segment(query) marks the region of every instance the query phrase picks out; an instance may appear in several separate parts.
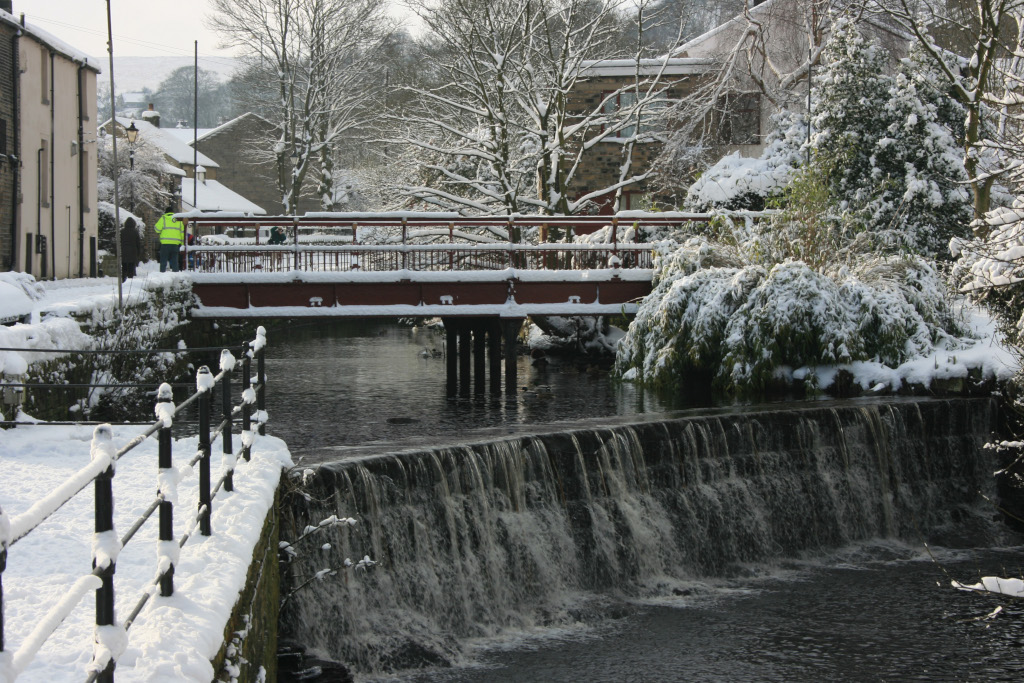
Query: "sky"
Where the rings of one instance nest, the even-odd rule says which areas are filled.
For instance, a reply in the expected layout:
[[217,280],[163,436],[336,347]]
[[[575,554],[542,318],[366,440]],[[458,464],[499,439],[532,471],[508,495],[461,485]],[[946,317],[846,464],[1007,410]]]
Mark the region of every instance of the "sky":
[[[232,50],[219,48],[219,38],[206,25],[212,12],[210,0],[110,0],[111,18],[115,56],[193,56],[194,42],[198,40],[199,55],[232,56]],[[25,13],[27,22],[35,25],[81,51],[104,62],[107,58],[107,1],[99,0],[14,0],[13,7],[15,18]]]
[[[233,50],[219,47],[220,41],[216,33],[206,26],[213,12],[211,0],[110,0],[111,18],[115,56],[193,56],[195,47],[194,41],[198,41],[198,51],[201,56],[233,57]],[[14,0],[13,7],[15,18],[25,12],[27,21],[50,33],[84,53],[105,62],[107,58],[107,1],[101,0]],[[408,14],[398,9],[398,15]]]

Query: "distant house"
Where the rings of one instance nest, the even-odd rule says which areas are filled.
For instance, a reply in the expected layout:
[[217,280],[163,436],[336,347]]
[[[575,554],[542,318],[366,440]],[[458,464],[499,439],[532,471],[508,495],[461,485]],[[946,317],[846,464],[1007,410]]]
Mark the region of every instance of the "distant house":
[[[714,136],[710,142],[719,145],[720,156],[737,151],[744,156],[758,156],[764,148],[764,142],[771,125],[771,117],[782,108],[799,111],[807,109],[808,75],[820,64],[820,53],[830,33],[832,22],[847,9],[856,7],[848,0],[766,0],[717,27],[685,43],[671,52],[672,57],[705,59],[713,63],[716,77],[727,70],[719,100],[714,105]],[[859,15],[857,23],[863,35],[879,44],[896,58],[907,54],[910,37],[875,15]]]
[[[668,101],[679,101],[681,111],[696,112],[704,124],[702,146],[707,156],[717,158],[737,151],[744,156],[757,156],[763,151],[772,116],[783,107],[799,111],[807,106],[808,72],[816,68],[833,19],[841,13],[848,0],[766,0],[756,5],[756,0],[746,12],[681,45],[662,58],[642,60],[598,60],[584,63],[584,79],[571,94],[579,111],[590,111],[607,96],[633,83],[638,72],[645,77],[661,71],[663,83],[672,83],[665,93]],[[575,194],[579,197],[612,184],[619,178],[626,135],[610,135],[587,152]],[[858,23],[863,33],[898,57],[906,53],[910,38],[873,16],[863,16]],[[635,144],[632,155],[633,174],[647,171],[662,149],[661,136],[655,134]],[[650,197],[650,183],[637,183],[623,192],[619,210],[639,208],[640,199],[672,203],[671,197]],[[621,93],[605,106],[627,106],[629,93]],[[610,211],[613,193],[597,203],[602,212]]]
[[[283,209],[281,192],[278,188],[276,163],[266,141],[279,138],[279,127],[252,112],[243,114],[212,129],[198,131],[198,149],[203,153],[219,161],[221,165],[216,179],[225,186],[253,201],[273,213],[280,213]],[[299,198],[297,213],[320,210],[319,201],[315,194],[304,192]],[[192,145],[192,136],[187,136],[186,143]]]
[[14,18],[11,0],[0,0],[0,42],[15,49],[0,49],[0,270],[25,272],[44,279],[96,275],[97,236],[97,154],[94,134],[97,110],[96,78],[101,69],[87,56],[39,28]]

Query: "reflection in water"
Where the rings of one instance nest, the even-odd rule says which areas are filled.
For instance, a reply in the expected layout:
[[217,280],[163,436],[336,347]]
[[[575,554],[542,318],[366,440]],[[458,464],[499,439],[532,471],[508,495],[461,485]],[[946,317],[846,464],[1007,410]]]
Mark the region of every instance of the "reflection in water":
[[[632,385],[612,383],[606,374],[555,361],[536,368],[525,355],[518,359],[519,388],[514,397],[484,395],[451,399],[446,396],[443,329],[364,321],[327,324],[269,332],[267,354],[269,429],[286,440],[294,456],[317,459],[338,457],[339,448],[369,443],[428,438],[438,440],[464,437],[476,430],[664,410],[662,403]],[[325,448],[332,452],[313,454]]]

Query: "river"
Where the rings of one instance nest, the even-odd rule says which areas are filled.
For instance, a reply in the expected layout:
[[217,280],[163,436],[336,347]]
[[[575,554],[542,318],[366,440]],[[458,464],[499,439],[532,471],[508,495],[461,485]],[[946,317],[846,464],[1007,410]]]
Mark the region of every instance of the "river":
[[[950,578],[972,583],[981,575],[1021,576],[1024,555],[1016,538],[989,530],[982,534],[984,547],[974,548],[969,532],[948,537],[949,546],[930,549],[911,541],[871,540],[838,549],[803,553],[779,562],[732,566],[726,576],[669,582],[638,595],[567,595],[565,612],[549,622],[464,641],[452,667],[384,674],[361,673],[359,680],[446,681],[624,681],[1019,680],[1024,671],[1024,608],[1011,601],[952,590]],[[381,451],[544,429],[552,422],[580,422],[666,410],[667,406],[631,386],[612,383],[604,373],[555,363],[535,368],[525,356],[519,359],[519,389],[514,397],[447,398],[444,359],[431,350],[444,348],[441,330],[377,322],[272,331],[268,355],[270,430],[287,441],[295,459],[307,464]]]

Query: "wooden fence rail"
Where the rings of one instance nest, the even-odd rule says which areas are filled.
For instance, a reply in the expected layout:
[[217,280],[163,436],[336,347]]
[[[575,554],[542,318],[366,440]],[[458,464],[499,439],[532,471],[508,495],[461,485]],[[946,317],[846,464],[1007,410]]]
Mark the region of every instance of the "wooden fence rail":
[[[96,590],[95,643],[87,681],[113,682],[116,663],[116,641],[122,637],[150,598],[150,591],[144,591],[120,629],[115,622],[114,580],[117,552],[127,544],[153,514],[159,509],[158,572],[154,583],[163,597],[174,595],[174,570],[179,550],[198,527],[200,535],[211,536],[213,501],[220,489],[234,490],[233,424],[238,415],[241,419],[241,458],[249,460],[253,440],[251,430],[255,404],[259,434],[265,433],[265,328],[259,327],[255,339],[243,347],[241,403],[231,405],[231,377],[238,360],[228,349],[221,350],[219,373],[214,375],[206,365],[198,368],[195,392],[180,404],[174,405],[171,385],[164,383],[158,389],[155,410],[158,420],[118,450],[113,449],[111,425],[97,425],[93,434],[90,462],[25,512],[10,519],[0,509],[0,667],[4,666],[5,648],[3,614],[3,574],[10,549],[92,482],[95,497],[92,571],[75,582],[30,633],[10,659],[8,677],[15,679],[88,590]],[[157,496],[121,539],[114,535],[112,486],[115,462],[155,433],[158,441]],[[195,402],[199,416],[198,448],[188,465],[199,466],[199,504],[186,532],[176,542],[173,529],[175,474],[173,465],[171,428],[174,418]],[[215,486],[211,486],[210,464],[212,440],[221,436],[224,473]],[[220,383],[222,399],[220,423],[211,430],[212,392]],[[257,383],[253,387],[250,374],[253,357],[257,362]]]

